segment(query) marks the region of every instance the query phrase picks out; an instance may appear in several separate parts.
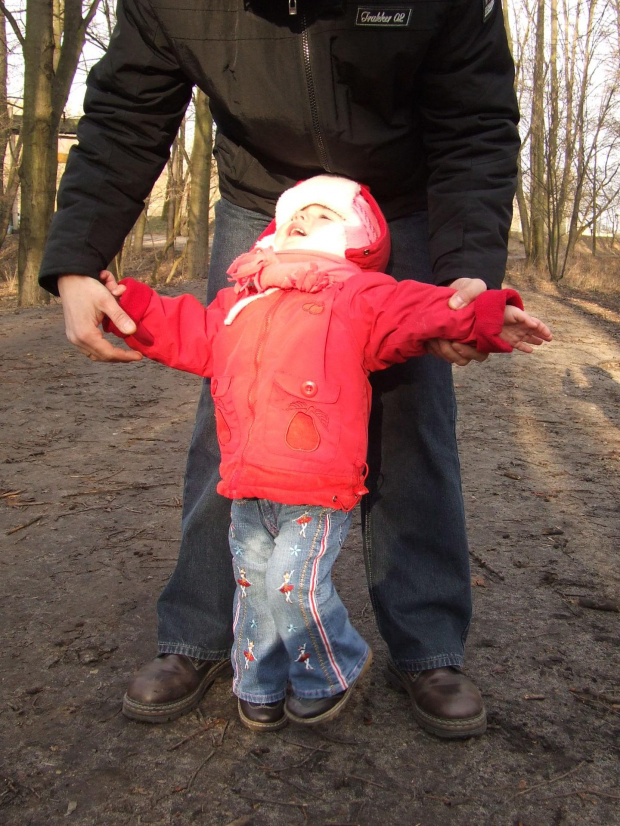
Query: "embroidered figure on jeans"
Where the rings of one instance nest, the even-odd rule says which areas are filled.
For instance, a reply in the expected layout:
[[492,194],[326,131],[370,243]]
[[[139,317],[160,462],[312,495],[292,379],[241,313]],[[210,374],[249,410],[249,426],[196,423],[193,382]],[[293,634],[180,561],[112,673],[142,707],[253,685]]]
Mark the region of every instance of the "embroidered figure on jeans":
[[292,601],[290,597],[291,592],[294,590],[294,586],[290,582],[291,576],[292,578],[293,570],[289,571],[285,571],[283,575],[283,583],[278,589],[285,597],[285,601],[290,604],[292,604]]
[[303,514],[303,515],[294,521],[300,525],[300,537],[306,537],[306,527],[308,523],[312,521],[312,517],[307,514]]
[[236,581],[240,587],[243,597],[247,597],[246,589],[251,586],[252,582],[248,581],[245,575],[246,573],[244,568],[239,568],[239,577]]
[[299,655],[295,661],[296,662],[304,664],[306,670],[314,670],[313,666],[310,663],[310,653],[306,653],[306,647],[307,643],[305,643],[298,647]]
[[248,639],[248,649],[243,652],[245,660],[245,669],[249,671],[250,663],[257,661],[253,651],[255,642]]

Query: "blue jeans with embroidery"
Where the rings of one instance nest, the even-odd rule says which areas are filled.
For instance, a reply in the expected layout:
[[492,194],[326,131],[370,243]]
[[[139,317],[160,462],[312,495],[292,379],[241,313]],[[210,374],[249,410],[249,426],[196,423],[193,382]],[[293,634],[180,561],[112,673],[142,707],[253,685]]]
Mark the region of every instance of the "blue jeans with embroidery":
[[350,513],[314,506],[291,506],[263,499],[240,499],[233,502],[229,537],[236,587],[233,615],[234,641],[231,656],[234,671],[233,692],[245,701],[268,703],[284,699],[288,681],[297,696],[308,698],[329,697],[346,690],[358,676],[369,654],[368,646],[351,624],[346,611],[331,581],[331,569],[345,539],[351,522]]
[[[413,671],[462,664],[471,607],[469,563],[455,429],[456,409],[450,364],[426,355],[373,375],[373,404],[369,430],[369,493],[362,502],[362,522],[368,585],[377,623],[395,665],[402,670]],[[204,660],[227,657],[233,640],[231,619],[235,584],[230,565],[227,533],[230,522],[230,501],[217,494],[219,455],[209,381],[203,387],[188,458],[184,491],[181,545],[177,565],[158,602],[158,633],[160,653],[181,653]],[[235,257],[249,248],[268,223],[267,217],[220,200],[216,207],[216,222],[207,295],[209,302],[226,283],[226,270]],[[428,246],[426,213],[421,212],[389,222],[393,251],[388,271],[399,280],[410,278],[433,283]]]

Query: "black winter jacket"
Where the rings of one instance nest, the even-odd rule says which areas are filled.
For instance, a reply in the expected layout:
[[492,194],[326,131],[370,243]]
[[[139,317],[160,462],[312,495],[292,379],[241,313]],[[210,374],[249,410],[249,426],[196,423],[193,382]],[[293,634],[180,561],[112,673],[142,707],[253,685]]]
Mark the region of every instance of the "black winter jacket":
[[429,242],[436,284],[461,276],[482,277],[492,288],[501,286],[516,177],[518,107],[513,89],[513,65],[507,43],[500,0],[414,0],[410,2],[299,0],[119,0],[117,23],[106,54],[89,75],[84,114],[78,128],[79,145],[71,150],[40,274],[41,286],[55,293],[57,277],[65,272],[95,276],[112,260],[143,207],[143,202],[163,168],[195,84],[207,93],[217,126],[216,149],[221,195],[237,205],[272,215],[278,195],[296,181],[327,170],[368,184],[389,220],[428,208],[430,232]]

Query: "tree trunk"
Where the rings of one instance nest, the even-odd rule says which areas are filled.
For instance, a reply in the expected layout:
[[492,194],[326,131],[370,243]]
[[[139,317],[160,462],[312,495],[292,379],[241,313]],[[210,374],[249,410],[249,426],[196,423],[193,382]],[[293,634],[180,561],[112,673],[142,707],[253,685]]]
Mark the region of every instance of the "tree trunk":
[[48,301],[49,295],[38,287],[37,280],[45,242],[55,204],[59,124],[83,46],[86,30],[101,0],[93,0],[84,18],[82,18],[82,0],[26,0],[26,33],[24,47],[24,109],[22,125],[23,153],[20,170],[21,186],[21,215],[18,260],[18,302],[20,306],[33,306]]
[[[522,147],[517,160],[517,177],[516,198],[521,227],[522,240],[526,251],[530,250],[530,226],[528,205],[523,184],[522,157]],[[508,4],[504,3],[502,7],[506,34],[511,55],[514,57],[514,50],[512,34],[509,15]],[[518,70],[515,75],[515,85],[517,88],[519,81]],[[515,89],[518,95],[518,88]]]
[[5,161],[7,148],[11,134],[11,117],[8,104],[8,91],[7,87],[8,69],[7,59],[8,55],[6,31],[6,19],[4,14],[0,10],[0,189],[4,194]]
[[538,268],[545,260],[545,221],[546,207],[545,188],[546,184],[545,163],[544,104],[544,88],[545,0],[538,0],[536,28],[536,40],[531,123],[531,158],[530,229],[531,246],[528,251],[528,261]]
[[178,151],[178,147],[174,145],[168,165],[168,196],[165,203],[163,215],[166,222],[166,239],[165,243],[168,257],[172,258],[174,254],[174,229],[176,218],[176,213],[177,203],[175,191],[176,191],[176,155]]
[[598,221],[597,206],[597,158],[598,156],[597,147],[595,144],[594,151],[594,163],[593,172],[592,195],[592,229],[591,227],[592,253],[593,257],[596,257],[597,253],[597,225]]
[[48,296],[38,285],[37,280],[46,237],[53,211],[57,166],[57,140],[53,122],[52,94],[54,50],[53,27],[53,0],[31,0],[27,3],[26,36],[24,51],[24,109],[22,125],[23,153],[21,168],[21,215],[18,272],[19,306],[33,306],[45,302]]
[[13,115],[8,103],[8,92],[7,87],[8,73],[6,27],[5,15],[0,11],[0,194],[0,246],[4,242],[13,213],[19,182],[18,166],[21,153],[21,138],[15,142],[12,132],[13,128]]
[[558,160],[559,120],[559,104],[558,55],[557,51],[558,31],[557,0],[551,0],[551,9],[549,75],[549,119],[547,149],[547,172],[548,176],[547,197],[547,216],[548,232],[547,255],[547,266],[552,279],[557,275],[564,216],[564,204],[560,197]]
[[[582,52],[581,80],[575,105],[571,134],[575,136],[572,145],[571,168],[574,172],[574,188],[571,194],[572,198],[572,207],[563,258],[561,266],[553,280],[559,281],[564,277],[568,263],[574,254],[577,242],[583,233],[583,227],[580,227],[579,214],[582,202],[588,162],[586,144],[588,140],[588,125],[586,121],[587,102],[591,65],[593,54],[592,42],[593,22],[598,0],[590,0],[588,11],[587,28],[583,39]],[[579,38],[578,24],[575,23],[575,39]]]
[[[16,160],[11,167],[3,194],[0,203],[0,247],[4,243],[12,218],[14,219],[15,203],[19,186],[19,172]],[[22,148],[18,142],[18,153]]]
[[190,188],[188,202],[188,235],[186,256],[188,278],[194,279],[207,277],[209,258],[209,227],[210,185],[212,161],[212,119],[207,96],[199,89],[195,99],[195,127],[194,140],[190,162]]
[[143,251],[143,246],[148,214],[149,200],[148,198],[143,209],[135,224],[133,230],[133,235],[131,251],[133,255],[141,255]]
[[518,166],[516,196],[517,205],[519,212],[523,244],[526,251],[526,257],[531,247],[531,242],[529,214],[527,201],[523,186],[521,152],[518,159]]

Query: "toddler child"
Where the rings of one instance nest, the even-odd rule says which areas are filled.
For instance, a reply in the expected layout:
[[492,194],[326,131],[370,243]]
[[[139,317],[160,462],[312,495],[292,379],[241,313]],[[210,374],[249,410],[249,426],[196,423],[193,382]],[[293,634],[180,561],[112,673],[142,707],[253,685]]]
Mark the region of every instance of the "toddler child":
[[341,177],[320,175],[287,190],[277,202],[275,220],[252,249],[235,260],[228,272],[233,287],[222,290],[206,310],[194,296],[161,297],[146,285],[128,278],[117,285],[109,273],[101,277],[138,326],[134,335],[123,337],[132,348],[164,364],[211,378],[221,456],[219,492],[232,500],[230,545],[237,588],[234,603],[233,687],[243,724],[256,731],[277,730],[291,720],[306,726],[330,720],[346,706],[354,686],[371,663],[371,650],[352,625],[331,580],[331,569],[349,529],[352,510],[365,493],[367,427],[371,398],[368,373],[425,353],[425,341],[435,338],[463,341],[484,352],[532,351],[532,347],[552,338],[546,325],[525,313],[519,295],[513,290],[487,291],[462,310],[451,310],[447,303],[454,290],[410,281],[398,282],[384,273],[390,250],[387,222],[367,188]]

